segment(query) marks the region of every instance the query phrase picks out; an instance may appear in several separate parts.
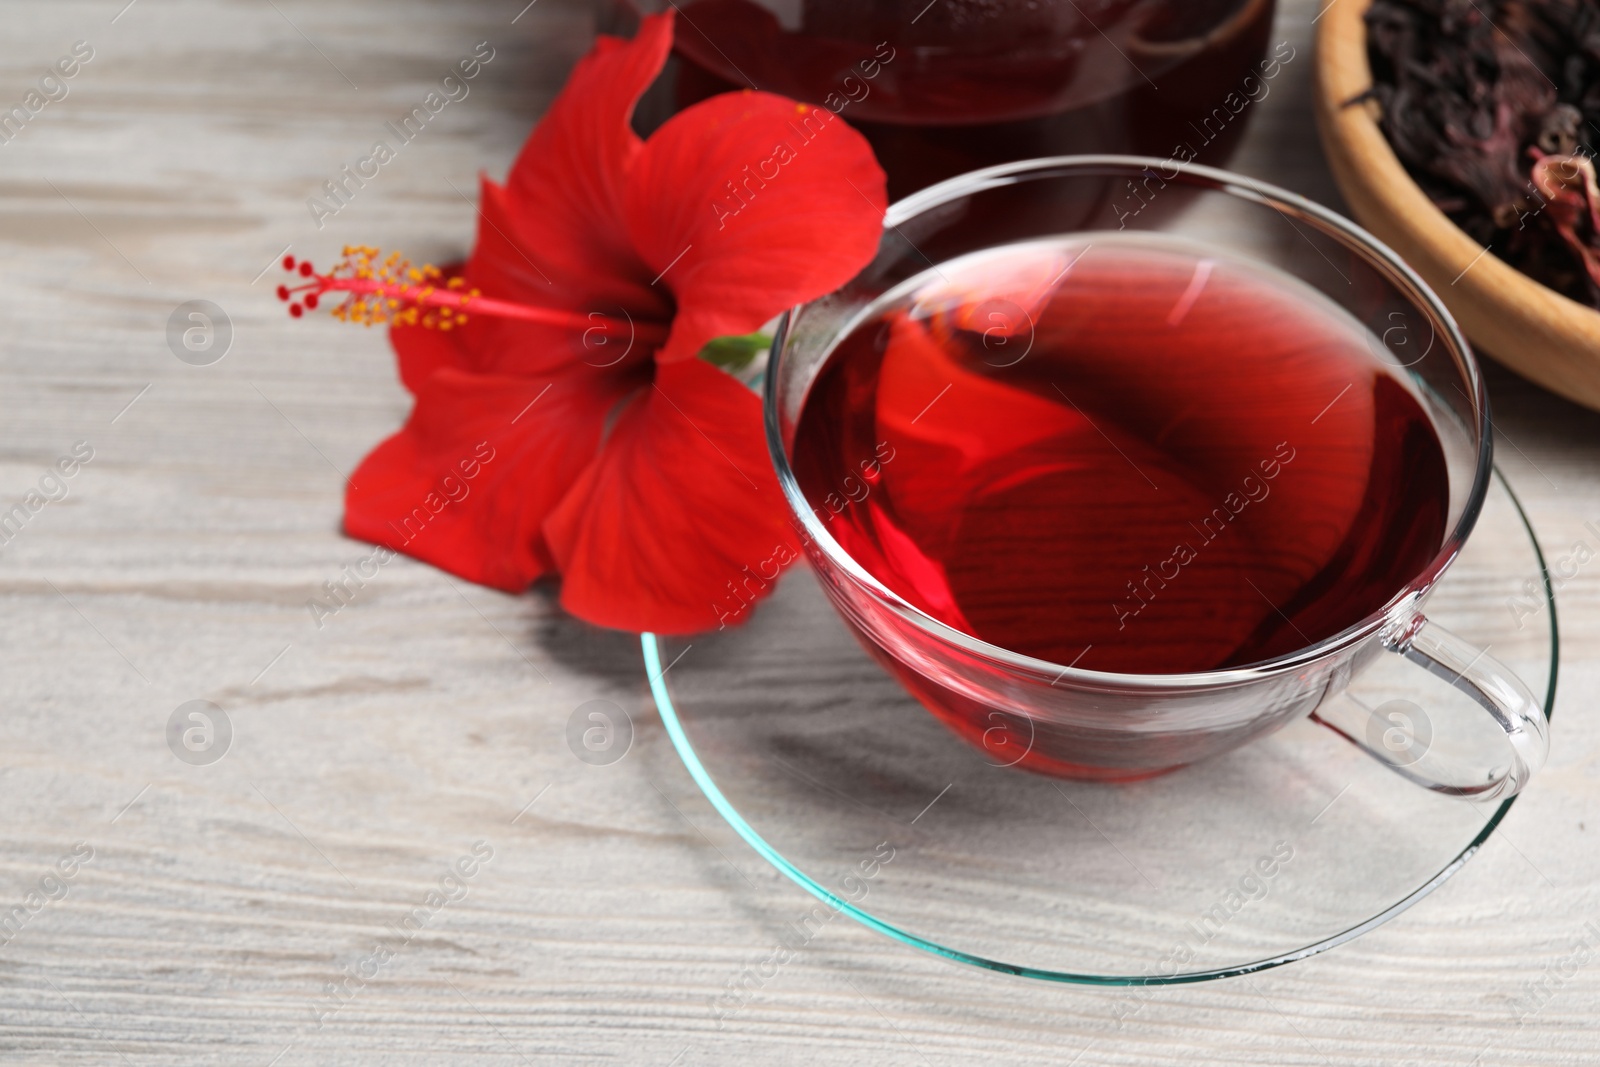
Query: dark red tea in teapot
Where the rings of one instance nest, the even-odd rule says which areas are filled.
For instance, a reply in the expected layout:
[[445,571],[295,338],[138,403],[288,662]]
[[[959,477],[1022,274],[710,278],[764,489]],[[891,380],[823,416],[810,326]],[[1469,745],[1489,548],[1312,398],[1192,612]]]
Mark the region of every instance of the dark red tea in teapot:
[[[1274,0],[936,0],[923,4],[872,0],[685,0],[677,5],[675,106],[681,108],[714,93],[750,86],[826,106],[866,133],[890,178],[890,195],[896,198],[946,177],[991,164],[1050,155],[1118,152],[1222,162],[1296,49],[1287,43],[1268,49]],[[638,11],[665,9],[660,0],[612,0],[601,27],[629,34]]]

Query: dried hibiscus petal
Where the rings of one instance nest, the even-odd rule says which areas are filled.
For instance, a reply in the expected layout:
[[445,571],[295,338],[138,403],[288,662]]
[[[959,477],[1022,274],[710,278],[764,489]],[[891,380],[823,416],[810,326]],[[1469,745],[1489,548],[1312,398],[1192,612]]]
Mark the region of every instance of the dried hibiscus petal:
[[1578,185],[1555,183],[1544,160],[1592,159],[1600,141],[1600,5],[1591,0],[1375,0],[1365,16],[1374,86],[1362,99],[1376,99],[1382,108],[1381,126],[1397,156],[1429,197],[1464,230],[1513,266],[1570,297],[1600,308],[1600,278],[1593,270],[1600,246],[1580,168],[1572,172]]

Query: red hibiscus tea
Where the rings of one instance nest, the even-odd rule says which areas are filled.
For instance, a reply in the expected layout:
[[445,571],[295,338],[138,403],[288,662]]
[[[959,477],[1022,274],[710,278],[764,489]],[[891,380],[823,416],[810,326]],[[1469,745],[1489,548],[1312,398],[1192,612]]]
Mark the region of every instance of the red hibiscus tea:
[[1450,491],[1444,451],[1414,387],[1375,337],[1353,317],[1298,280],[1163,235],[1095,235],[1005,246],[946,263],[897,287],[871,307],[834,347],[809,390],[795,431],[794,468],[807,499],[841,547],[889,588],[943,623],[1015,652],[1089,670],[1156,674],[1206,671],[1255,663],[1316,644],[1376,611],[1436,556],[1444,537]]
[[[678,4],[675,50],[680,58],[672,104],[680,109],[715,93],[752,86],[825,106],[865,133],[889,175],[892,198],[956,174],[1001,162],[1066,153],[1127,152],[1218,162],[1224,159],[1284,64],[1296,58],[1291,45],[1268,49],[1273,0],[1080,0],[1076,3],[999,0],[983,3],[890,3],[868,0],[685,0]],[[665,9],[660,0],[610,0],[611,21],[622,29],[632,11]]]

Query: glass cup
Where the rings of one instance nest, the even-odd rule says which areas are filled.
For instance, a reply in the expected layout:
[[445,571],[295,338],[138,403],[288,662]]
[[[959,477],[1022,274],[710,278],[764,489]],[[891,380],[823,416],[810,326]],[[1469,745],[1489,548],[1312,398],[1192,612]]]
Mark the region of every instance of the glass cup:
[[[1384,654],[1400,656],[1466,694],[1484,714],[1475,721],[1477,746],[1432,745],[1385,704],[1366,723],[1323,722],[1401,775],[1439,793],[1483,799],[1513,795],[1542,766],[1549,748],[1543,711],[1526,685],[1494,658],[1425,618],[1423,605],[1474,526],[1491,477],[1491,427],[1487,398],[1475,359],[1445,307],[1389,248],[1337,214],[1282,189],[1207,167],[1128,155],[1045,158],[994,167],[951,179],[891,205],[876,260],[837,292],[784,314],[775,336],[765,389],[766,433],[776,471],[822,588],[863,645],[953,732],[987,752],[1020,753],[1006,763],[1064,777],[1125,781],[1153,776],[1232,750],[1315,710]],[[1287,654],[1241,667],[1182,674],[1107,673],[1031,658],[945,625],[892,591],[842,549],[804,495],[791,463],[796,427],[808,390],[836,345],[876,299],[935,264],[1014,242],[1062,236],[1091,240],[1109,230],[1178,236],[1299,281],[1365,325],[1374,354],[1412,382],[1442,448],[1450,482],[1445,539],[1430,562],[1374,612],[1334,635]]]

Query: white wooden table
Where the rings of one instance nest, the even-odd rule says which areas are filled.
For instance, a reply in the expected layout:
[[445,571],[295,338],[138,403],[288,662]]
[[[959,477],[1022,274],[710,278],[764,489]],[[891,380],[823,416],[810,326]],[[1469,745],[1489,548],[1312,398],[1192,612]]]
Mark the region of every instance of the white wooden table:
[[[1600,928],[1600,738],[1590,696],[1600,684],[1600,570],[1586,570],[1563,590],[1561,686],[1552,763],[1479,858],[1424,904],[1349,947],[1253,978],[1158,991],[1137,1015],[1118,1024],[1111,991],[1033,985],[938,963],[846,922],[834,923],[720,1030],[709,1003],[810,902],[717,826],[650,711],[636,641],[565,620],[546,591],[508,598],[399,559],[319,630],[305,603],[368,551],[338,534],[343,475],[408,409],[383,337],[320,320],[292,325],[270,293],[282,249],[325,258],[345,241],[382,242],[426,259],[462,253],[473,230],[476,173],[499,175],[589,39],[590,13],[580,0],[330,3],[301,0],[14,0],[0,5],[0,108],[11,108],[80,39],[94,55],[0,152],[0,513],[26,497],[79,441],[94,454],[0,549],[0,918],[23,909],[0,953],[0,1063],[100,1064],[710,1063],[1461,1064],[1600,1064],[1600,950],[1584,965],[1562,963],[1575,939]],[[1600,418],[1491,369],[1505,468],[1557,555],[1600,519]],[[1311,0],[1286,0],[1276,33],[1300,51],[1256,118],[1236,167],[1336,203],[1309,121]],[[496,58],[398,157],[319,231],[305,202],[484,39]],[[629,756],[608,768],[578,763],[563,740],[571,710],[600,697],[629,708],[639,729]],[[168,348],[168,316],[189,300],[213,300],[232,320],[232,350],[209,367],[185,364]],[[189,766],[168,750],[168,717],[191,699],[223,707],[234,735],[220,762]],[[409,915],[420,929],[391,960],[372,956],[374,944]],[[1546,977],[1550,996],[1529,1018],[1512,1003],[1523,983]],[[429,897],[462,856],[472,874],[446,883],[454,901]]]

